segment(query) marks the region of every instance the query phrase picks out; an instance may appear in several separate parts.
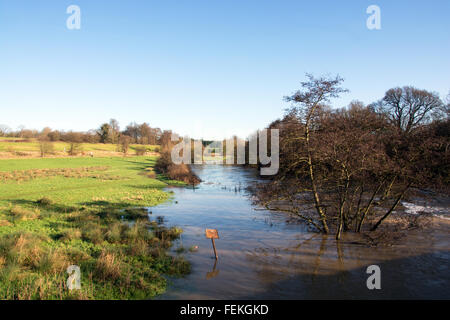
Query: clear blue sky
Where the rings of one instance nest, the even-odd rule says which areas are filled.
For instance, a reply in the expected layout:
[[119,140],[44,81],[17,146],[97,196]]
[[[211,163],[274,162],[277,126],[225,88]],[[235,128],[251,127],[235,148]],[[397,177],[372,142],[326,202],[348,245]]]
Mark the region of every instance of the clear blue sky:
[[[355,98],[369,103],[382,97],[386,90],[395,86],[411,85],[438,92],[443,98],[450,90],[450,1],[328,1],[164,0],[156,1],[70,0],[0,0],[0,123],[15,128],[20,125],[38,129],[48,126],[58,129],[86,130],[96,128],[103,122],[115,117],[123,127],[131,121],[146,122],[153,126],[206,138],[220,138],[234,132],[243,136],[281,116],[287,105],[281,98],[296,91],[306,72],[316,74],[341,74],[350,92],[335,102],[335,106],[343,106]],[[366,25],[366,7],[376,3],[381,9],[381,30],[367,30]],[[66,29],[66,8],[73,3],[81,8],[81,30]]]

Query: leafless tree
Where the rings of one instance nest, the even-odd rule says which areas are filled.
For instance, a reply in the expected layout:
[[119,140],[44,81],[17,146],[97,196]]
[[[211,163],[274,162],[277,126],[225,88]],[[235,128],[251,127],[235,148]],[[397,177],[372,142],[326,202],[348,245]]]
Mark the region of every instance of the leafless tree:
[[324,77],[316,78],[310,74],[306,74],[307,81],[301,83],[302,88],[291,96],[285,98],[287,101],[295,103],[288,111],[297,118],[302,125],[303,129],[295,139],[303,142],[305,152],[298,157],[297,162],[306,162],[308,169],[311,189],[313,194],[315,206],[316,210],[321,222],[324,234],[329,232],[325,214],[321,202],[316,177],[316,173],[314,161],[312,153],[313,151],[311,144],[311,131],[315,130],[314,125],[314,119],[319,116],[319,112],[330,99],[338,97],[342,93],[347,92],[347,90],[340,87],[343,79],[337,75],[335,78]]
[[129,150],[129,146],[131,142],[132,138],[126,135],[122,135],[124,134],[120,135],[119,140],[120,151],[126,155],[127,155]]
[[429,123],[434,115],[443,111],[443,104],[437,93],[429,92],[425,90],[418,89],[411,86],[406,86],[401,88],[399,87],[388,90],[385,94],[384,98],[374,105],[379,112],[385,113],[396,127],[406,134],[410,133],[415,128],[422,124]]
[[331,109],[326,104],[330,99],[345,91],[339,87],[340,79],[312,79],[303,84],[303,89],[286,100],[296,102],[288,111],[284,118],[273,122],[268,129],[280,129],[280,171],[270,182],[262,184],[255,189],[256,201],[269,208],[288,212],[297,216],[321,232],[328,233],[335,230],[336,239],[340,239],[343,231],[374,231],[396,211],[402,199],[406,197],[412,188],[435,188],[448,186],[450,166],[449,149],[449,131],[450,120],[441,118],[428,124],[427,113],[419,121],[416,115],[407,134],[397,126],[387,112],[364,106],[363,102],[355,101],[346,108]]
[[0,136],[5,136],[12,130],[6,125],[4,125],[0,124]]
[[114,144],[118,142],[120,131],[120,129],[118,121],[115,119],[111,119],[109,123],[110,129],[110,134],[111,142]]

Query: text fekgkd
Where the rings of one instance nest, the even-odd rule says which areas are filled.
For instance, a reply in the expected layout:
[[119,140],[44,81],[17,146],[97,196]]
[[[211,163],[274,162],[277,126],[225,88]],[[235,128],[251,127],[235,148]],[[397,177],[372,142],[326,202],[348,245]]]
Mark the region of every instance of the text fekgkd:
[[267,305],[225,305],[224,314],[233,315],[244,314],[248,315],[253,314],[259,314],[263,315],[268,314],[269,310]]

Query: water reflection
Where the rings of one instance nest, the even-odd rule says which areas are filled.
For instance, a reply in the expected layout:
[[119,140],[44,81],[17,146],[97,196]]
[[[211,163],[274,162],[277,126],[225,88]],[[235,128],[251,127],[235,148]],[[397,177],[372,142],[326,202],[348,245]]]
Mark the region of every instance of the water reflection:
[[207,280],[215,277],[219,274],[219,270],[216,270],[218,260],[215,259],[214,265],[212,271],[206,273],[206,278]]

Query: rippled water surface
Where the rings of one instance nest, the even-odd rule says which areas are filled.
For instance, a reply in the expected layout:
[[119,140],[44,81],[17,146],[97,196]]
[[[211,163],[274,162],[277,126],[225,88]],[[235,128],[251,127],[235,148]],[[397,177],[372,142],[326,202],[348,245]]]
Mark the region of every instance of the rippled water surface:
[[[197,246],[199,251],[183,253],[192,264],[192,274],[180,279],[171,279],[168,291],[160,299],[254,299],[379,298],[433,298],[450,299],[450,245],[448,229],[433,233],[412,233],[405,243],[389,247],[370,247],[359,244],[347,235],[339,244],[332,238],[309,232],[302,223],[287,223],[288,217],[283,213],[270,212],[253,207],[245,189],[246,185],[258,179],[254,170],[235,167],[206,165],[194,167],[195,171],[203,181],[196,189],[173,188],[175,200],[150,209],[153,217],[162,216],[167,224],[181,226],[184,231],[181,239],[174,248]],[[382,274],[382,290],[368,290],[366,284],[366,267],[372,264],[380,265]],[[205,228],[218,228],[220,238],[216,242],[219,258],[217,262],[214,257],[210,240],[205,238]]]

